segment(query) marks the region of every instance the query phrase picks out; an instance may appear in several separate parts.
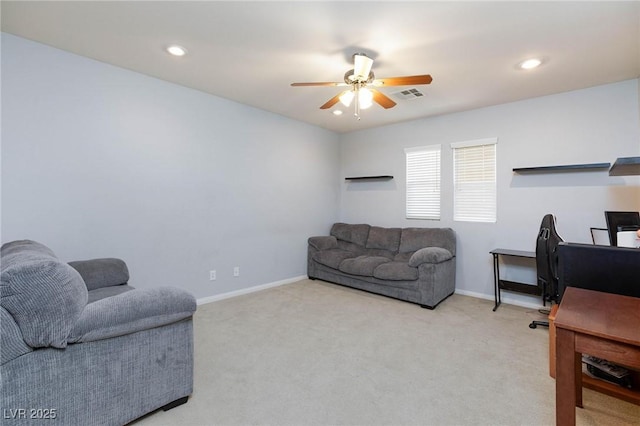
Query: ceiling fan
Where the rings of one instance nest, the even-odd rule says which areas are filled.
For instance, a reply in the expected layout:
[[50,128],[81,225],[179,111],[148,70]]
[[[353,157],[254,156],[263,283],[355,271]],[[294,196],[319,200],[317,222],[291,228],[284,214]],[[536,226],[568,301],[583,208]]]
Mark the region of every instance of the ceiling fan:
[[350,88],[336,95],[320,107],[320,109],[329,109],[340,101],[347,107],[355,100],[355,116],[360,120],[360,109],[365,109],[371,106],[374,101],[384,108],[387,109],[394,107],[397,103],[375,88],[376,87],[411,85],[430,84],[433,78],[429,75],[420,75],[375,79],[375,75],[371,69],[374,60],[363,53],[357,53],[353,55],[354,61],[354,68],[346,72],[344,76],[344,82],[311,82],[293,83],[290,85],[294,87],[317,86],[350,86]]

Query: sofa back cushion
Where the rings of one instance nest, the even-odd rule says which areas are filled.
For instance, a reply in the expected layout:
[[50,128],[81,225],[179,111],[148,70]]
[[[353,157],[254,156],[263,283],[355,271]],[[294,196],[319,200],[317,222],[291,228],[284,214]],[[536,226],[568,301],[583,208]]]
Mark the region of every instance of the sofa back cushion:
[[402,230],[401,228],[384,228],[375,226],[371,226],[366,244],[366,249],[380,249],[387,250],[391,252],[397,252],[399,247]]
[[449,250],[455,257],[456,251],[456,239],[454,231],[449,228],[403,228],[399,248],[399,253],[404,253],[413,252],[425,247],[440,247]]
[[369,233],[370,225],[366,224],[355,224],[335,223],[332,227],[330,234],[336,238],[336,239],[352,243],[362,247],[365,247]]
[[9,312],[19,327],[25,342],[31,347],[51,347],[62,348],[67,347],[67,337],[87,303],[88,295],[87,289],[79,273],[66,263],[59,261],[50,249],[36,241],[22,240],[4,244],[0,250],[1,264],[0,305]]

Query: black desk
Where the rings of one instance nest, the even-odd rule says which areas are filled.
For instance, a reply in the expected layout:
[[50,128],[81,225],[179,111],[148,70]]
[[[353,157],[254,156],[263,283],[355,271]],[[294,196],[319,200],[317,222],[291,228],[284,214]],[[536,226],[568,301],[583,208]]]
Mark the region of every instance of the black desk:
[[535,252],[497,248],[489,252],[493,255],[494,267],[494,294],[495,304],[493,311],[495,312],[501,303],[501,297],[500,290],[505,290],[528,294],[541,296],[543,292],[543,289],[537,285],[505,280],[500,279],[499,260],[499,256],[526,258],[535,260],[536,256]]

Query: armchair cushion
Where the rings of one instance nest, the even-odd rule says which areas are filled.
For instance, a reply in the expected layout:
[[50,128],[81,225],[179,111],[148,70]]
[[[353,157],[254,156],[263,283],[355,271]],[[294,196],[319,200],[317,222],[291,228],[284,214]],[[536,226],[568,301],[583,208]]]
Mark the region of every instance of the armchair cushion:
[[46,246],[33,241],[22,240],[4,244],[1,249],[2,263],[0,294],[0,303],[13,317],[19,327],[25,342],[32,348],[50,346],[58,348],[67,347],[67,337],[88,301],[88,291],[79,273],[69,265],[58,260]]
[[25,343],[18,326],[11,315],[4,308],[0,307],[0,323],[2,330],[0,334],[0,364],[4,364],[9,361],[34,350]]
[[102,299],[90,304],[86,307],[72,331],[69,339],[70,343],[95,341],[124,335],[169,324],[192,316],[196,309],[196,301],[192,295],[180,289],[167,287],[148,289],[138,289]]
[[118,295],[125,292],[135,290],[135,288],[126,284],[122,285],[114,286],[99,288],[88,292],[88,305],[96,301],[101,299]]
[[129,281],[129,272],[125,262],[123,260],[114,258],[102,258],[89,260],[69,262],[69,265],[78,271],[82,277],[89,291],[100,288],[125,284]]

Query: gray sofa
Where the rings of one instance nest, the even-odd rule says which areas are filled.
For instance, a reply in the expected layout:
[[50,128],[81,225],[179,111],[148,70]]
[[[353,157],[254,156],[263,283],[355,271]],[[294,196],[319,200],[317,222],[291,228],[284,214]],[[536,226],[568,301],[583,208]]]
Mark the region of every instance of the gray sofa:
[[127,284],[129,275],[126,264],[119,259],[100,259],[67,263],[59,261],[50,249],[34,241],[22,240],[4,244],[1,249],[0,319],[1,325],[0,402],[3,414],[3,424],[22,424],[45,423],[65,425],[122,425],[159,408],[168,409],[187,401],[193,387],[193,339],[192,316],[196,309],[195,299],[187,292],[174,288],[135,289]]
[[334,223],[328,236],[315,236],[308,239],[308,276],[312,279],[320,279],[419,304],[423,307],[432,309],[455,291],[456,236],[451,228],[385,228],[363,224]]

